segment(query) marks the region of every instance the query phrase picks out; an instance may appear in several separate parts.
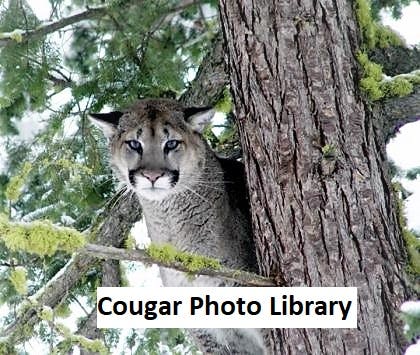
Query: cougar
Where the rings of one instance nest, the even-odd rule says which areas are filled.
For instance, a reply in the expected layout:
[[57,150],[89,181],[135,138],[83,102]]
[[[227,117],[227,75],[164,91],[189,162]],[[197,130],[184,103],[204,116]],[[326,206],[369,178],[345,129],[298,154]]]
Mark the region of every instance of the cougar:
[[[237,161],[218,157],[203,138],[202,133],[214,115],[214,110],[210,108],[186,108],[176,101],[164,99],[142,99],[124,111],[119,111],[90,115],[94,124],[101,128],[109,143],[111,165],[117,178],[137,195],[142,207],[147,229],[152,242],[159,244],[169,243],[178,249],[218,259],[224,266],[252,271],[256,271],[256,261],[251,233],[243,164]],[[262,336],[259,331],[251,329],[190,329],[191,333],[201,351],[206,354],[227,354],[256,355],[265,353]],[[228,286],[218,279],[203,276],[196,277],[193,281],[182,273],[167,269],[161,269],[161,275],[164,286]]]

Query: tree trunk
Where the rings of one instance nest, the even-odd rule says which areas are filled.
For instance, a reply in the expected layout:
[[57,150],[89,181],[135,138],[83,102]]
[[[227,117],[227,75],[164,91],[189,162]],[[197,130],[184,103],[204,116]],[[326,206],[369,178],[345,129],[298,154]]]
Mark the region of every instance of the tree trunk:
[[271,331],[271,348],[274,353],[289,354],[399,354],[404,342],[398,311],[399,305],[411,295],[403,273],[406,255],[397,216],[386,160],[384,135],[379,123],[362,100],[358,88],[358,69],[355,57],[360,39],[351,1],[339,0],[294,1],[276,0],[220,0],[220,11],[228,65],[248,179],[254,232],[261,274],[282,280],[286,286],[358,286],[358,329],[277,329]]

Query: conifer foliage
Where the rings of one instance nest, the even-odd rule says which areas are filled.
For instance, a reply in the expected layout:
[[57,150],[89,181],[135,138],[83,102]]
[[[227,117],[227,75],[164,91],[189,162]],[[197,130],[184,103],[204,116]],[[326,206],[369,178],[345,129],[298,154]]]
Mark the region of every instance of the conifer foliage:
[[[234,127],[233,104],[224,70],[217,0],[45,0],[44,4],[22,0],[0,1],[0,194],[0,354],[32,354],[29,345],[35,339],[52,353],[66,354],[77,346],[85,353],[113,353],[122,347],[131,354],[193,353],[197,350],[182,330],[110,331],[97,331],[94,311],[96,286],[105,285],[124,285],[124,276],[117,263],[71,254],[90,242],[117,247],[132,245],[130,238],[104,238],[104,220],[116,218],[123,235],[141,214],[131,208],[110,214],[127,199],[129,206],[138,206],[127,197],[124,190],[118,191],[107,162],[105,143],[101,133],[90,124],[87,118],[89,112],[121,108],[141,97],[167,97],[188,100],[197,105],[215,105],[217,110],[227,114],[225,122],[217,127],[221,133],[216,136],[211,129],[205,132],[209,142],[215,150],[237,157],[241,155],[238,134]],[[384,53],[389,57],[406,49],[400,38],[379,24],[379,11],[386,7],[397,18],[409,0],[358,0],[351,3],[357,15],[364,44],[357,56],[360,67],[360,88],[367,102],[376,103],[385,98],[401,97],[418,92],[419,76],[418,70],[396,81],[384,80],[385,65],[374,62]],[[418,237],[410,234],[409,252],[416,261],[411,267],[414,274],[419,270]],[[412,331],[408,336],[415,337],[418,330],[418,308],[414,313],[406,312],[405,317]],[[401,61],[412,71],[419,68],[417,59],[403,55]],[[334,146],[324,145],[321,150],[326,160],[334,160]],[[70,316],[79,318],[76,331],[64,325],[64,319]],[[57,286],[66,277],[69,289],[62,295]],[[36,6],[47,7],[49,15],[42,17]],[[295,17],[295,26],[302,25],[307,19]],[[418,168],[407,174],[414,179],[420,173]],[[387,137],[395,133],[391,123]],[[392,100],[387,102],[389,110],[393,109]],[[200,82],[191,80],[196,73]],[[415,105],[408,101],[407,110]]]
[[[119,342],[132,352],[148,354],[158,353],[160,348],[177,349],[183,344],[185,352],[190,346],[181,331],[151,331],[126,334],[121,338],[118,331],[109,331],[101,336],[101,343],[89,342],[83,335],[83,326],[95,301],[95,288],[101,284],[102,270],[98,264],[92,267],[55,309],[45,309],[42,304],[36,304],[36,293],[41,292],[51,278],[64,267],[71,257],[71,252],[82,246],[100,224],[99,214],[114,206],[122,196],[115,193],[115,184],[108,166],[103,137],[87,120],[87,112],[98,112],[104,108],[121,108],[141,97],[179,97],[188,87],[189,78],[193,77],[217,30],[217,10],[215,1],[167,0],[139,1],[122,0],[104,1],[89,0],[30,2],[22,0],[0,2],[0,127],[3,167],[0,174],[0,246],[0,301],[4,308],[1,330],[11,325],[25,306],[35,308],[39,319],[33,326],[18,330],[20,340],[13,343],[12,337],[4,337],[0,353],[25,352],[29,340],[35,338],[51,350],[64,353],[77,345],[86,351],[109,352]],[[61,324],[62,318],[70,315],[70,304],[79,304],[80,328],[74,334]],[[41,18],[36,5],[50,9],[47,17]]]

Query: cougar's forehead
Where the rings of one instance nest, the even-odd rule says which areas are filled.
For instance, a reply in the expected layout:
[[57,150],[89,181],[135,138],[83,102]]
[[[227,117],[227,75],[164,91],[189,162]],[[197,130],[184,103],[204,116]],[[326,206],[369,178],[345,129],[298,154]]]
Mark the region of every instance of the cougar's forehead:
[[119,122],[118,130],[123,134],[126,133],[131,133],[131,136],[135,132],[138,139],[142,136],[155,135],[159,136],[164,135],[168,136],[172,134],[177,133],[182,135],[188,132],[188,128],[184,118],[182,108],[178,103],[171,105],[165,105],[159,102],[159,104],[152,104],[148,103],[144,104],[138,104],[130,108],[124,113]]
[[149,110],[148,112],[127,112],[121,117],[118,129],[123,132],[136,132],[139,136],[150,133],[152,136],[164,132],[176,133],[175,132],[182,134],[187,132],[187,126],[183,118],[183,112],[166,112]]

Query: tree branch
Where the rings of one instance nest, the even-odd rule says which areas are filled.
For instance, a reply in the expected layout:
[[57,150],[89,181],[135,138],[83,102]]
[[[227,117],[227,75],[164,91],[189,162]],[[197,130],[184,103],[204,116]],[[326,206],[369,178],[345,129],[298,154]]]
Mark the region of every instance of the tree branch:
[[[80,328],[79,329],[76,333],[76,334],[81,335],[87,338],[92,340],[101,338],[101,329],[97,328],[97,313],[96,306],[84,321]],[[81,348],[80,349],[80,354],[83,355],[95,355],[98,353],[93,353],[85,349]],[[73,353],[73,352],[68,351],[68,354]]]
[[390,76],[394,76],[403,73],[407,73],[415,70],[420,69],[420,48],[416,47],[402,47],[398,46],[396,47],[380,48],[376,48],[372,50],[369,54],[369,59],[372,61],[381,65],[385,74]]
[[[173,269],[187,273],[192,273],[186,266],[179,262],[166,262],[154,259],[148,255],[146,251],[142,250],[129,250],[120,248],[110,247],[92,244],[89,244],[80,252],[98,258],[117,260],[124,260],[137,261],[149,264],[156,264],[160,266]],[[270,279],[249,272],[222,267],[220,270],[208,269],[203,269],[193,273],[196,275],[204,275],[242,284],[246,286],[275,286],[275,283]]]
[[92,8],[85,11],[59,20],[55,22],[44,24],[33,30],[25,31],[16,30],[12,32],[8,33],[0,33],[0,46],[4,46],[9,44],[18,42],[23,43],[33,39],[39,38],[73,24],[86,20],[90,20],[94,19],[99,18],[106,15],[108,8],[106,7],[100,7],[96,8]]
[[[0,47],[5,46],[11,43],[23,43],[33,39],[39,38],[79,22],[89,20],[100,18],[108,14],[109,10],[108,6],[101,6],[103,7],[90,8],[80,13],[63,18],[55,22],[47,23],[43,24],[32,30],[26,30],[16,29],[11,32],[4,32],[0,33]],[[155,23],[154,27],[163,23],[167,23],[177,14],[186,8],[194,4],[195,0],[182,0],[181,3],[177,6],[169,10],[167,14],[158,19],[159,23]],[[155,31],[158,28],[154,28]],[[138,6],[137,2],[136,6]]]
[[223,91],[228,84],[228,77],[225,68],[223,53],[223,42],[220,32],[213,40],[213,48],[204,58],[195,78],[191,83],[187,91],[181,95],[180,100],[183,103],[188,105],[205,106],[212,106],[216,104],[223,95]]
[[72,86],[72,82],[59,78],[49,73],[48,76],[48,80],[49,80],[57,87],[59,87],[63,89],[65,88],[69,88]]
[[[38,320],[36,309],[37,305],[42,305],[54,308],[64,299],[68,296],[69,292],[81,279],[90,269],[97,265],[98,261],[95,257],[88,256],[79,253],[74,256],[59,273],[48,282],[44,288],[43,288],[30,298],[36,302],[34,307],[29,307],[19,314],[15,321],[3,330],[0,334],[13,343],[18,343],[24,341],[26,337],[25,332],[22,331],[23,327],[33,327]],[[134,223],[140,219],[141,215],[141,209],[135,196],[127,199],[120,199],[112,208],[108,209],[103,213],[104,221],[97,233],[97,243],[102,245],[120,247],[126,236]]]
[[420,120],[420,85],[416,85],[412,93],[406,96],[389,98],[382,101],[378,102],[374,108],[374,110],[379,116],[377,117],[382,117],[383,123],[383,130],[386,140],[387,141],[395,135],[403,125]]
[[[101,287],[116,287],[120,286],[121,280],[120,269],[119,264],[117,260],[105,260],[102,264],[102,274]],[[103,333],[101,329],[97,328],[97,310],[95,306],[88,316],[83,322],[79,329],[77,330],[76,334],[81,335],[89,339],[99,339],[103,340]],[[80,355],[95,355],[97,354],[85,349],[80,348]]]
[[[76,297],[74,299],[84,311],[87,316],[81,323],[75,334],[84,336],[86,338],[93,340],[98,339],[103,340],[103,332],[97,326],[97,311],[95,306],[89,313],[84,308],[78,301]],[[118,261],[114,260],[107,260],[102,263],[102,277],[101,286],[106,287],[120,286],[120,270]],[[62,353],[73,354],[73,348],[75,344],[69,343],[65,339],[56,345],[57,348],[62,350]],[[96,355],[98,354],[83,348],[79,346],[81,355]]]
[[150,34],[151,35],[157,31],[163,24],[168,23],[177,15],[184,10],[192,5],[196,4],[196,0],[180,0],[178,4],[167,12],[168,13],[164,14],[154,21],[150,27],[149,35]]

